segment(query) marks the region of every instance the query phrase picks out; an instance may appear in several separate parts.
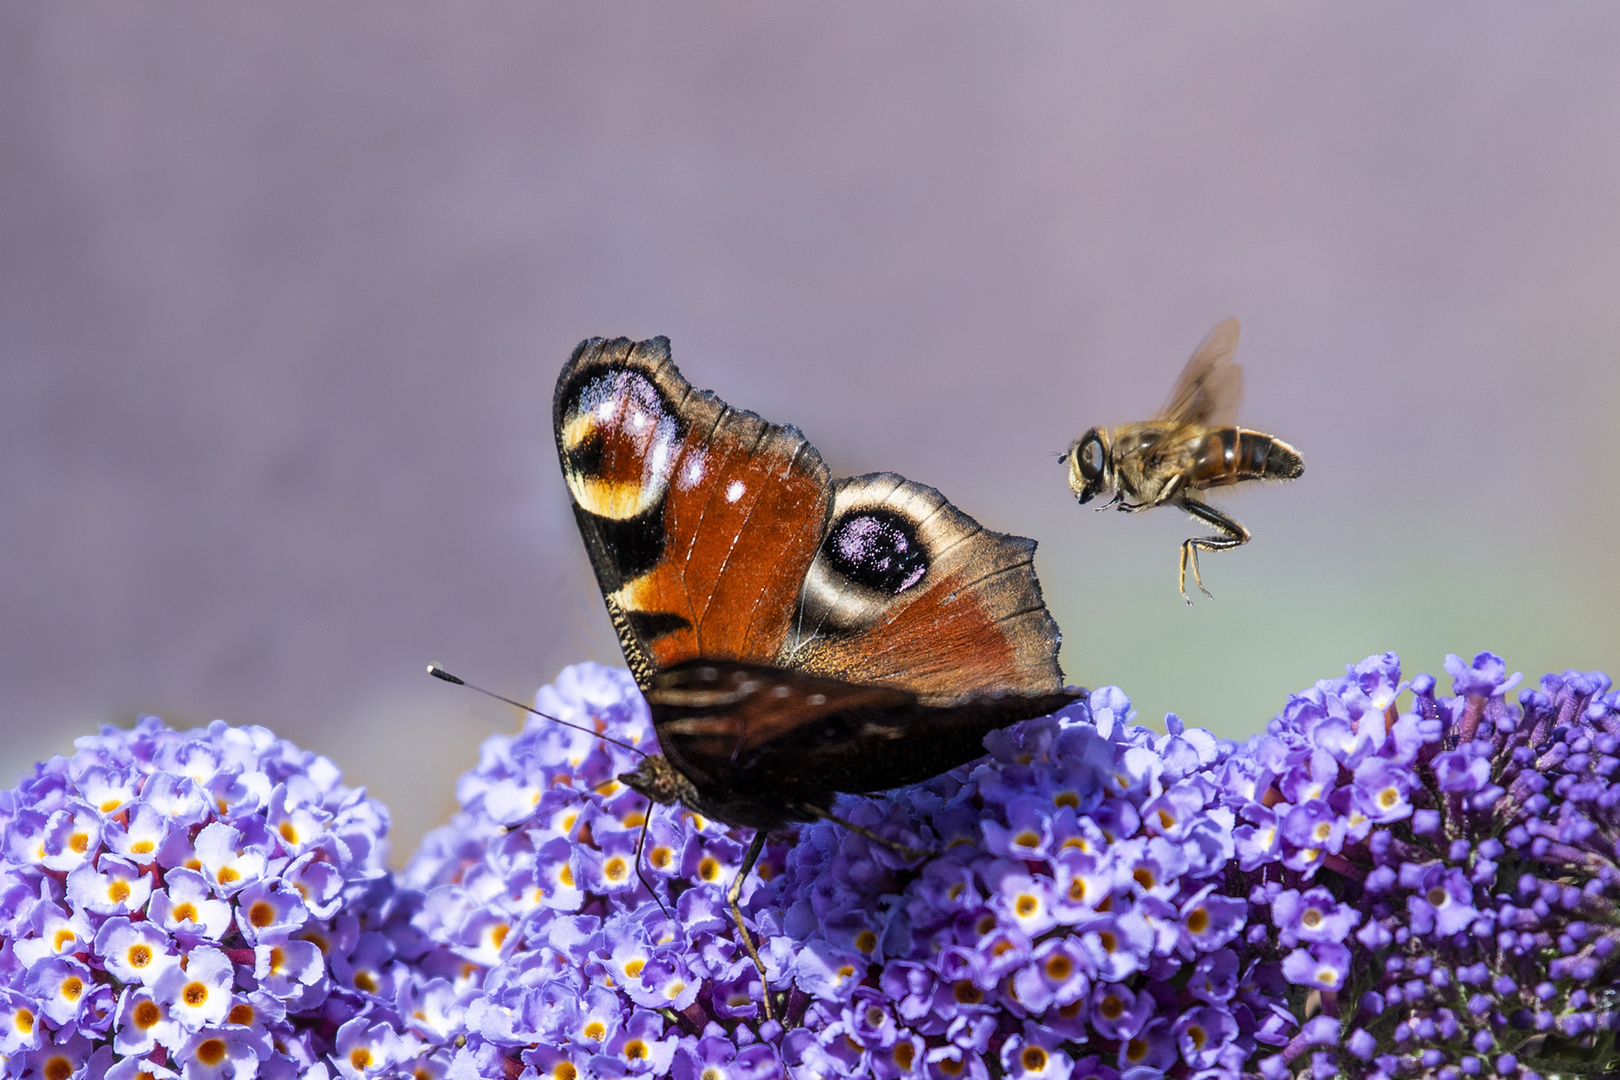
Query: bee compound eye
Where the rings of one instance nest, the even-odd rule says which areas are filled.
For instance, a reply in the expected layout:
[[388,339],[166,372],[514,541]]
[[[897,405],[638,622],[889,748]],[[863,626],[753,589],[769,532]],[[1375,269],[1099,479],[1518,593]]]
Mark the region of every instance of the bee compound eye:
[[1104,451],[1100,437],[1093,431],[1087,435],[1075,450],[1077,463],[1084,479],[1091,481],[1099,479],[1103,473],[1104,463]]

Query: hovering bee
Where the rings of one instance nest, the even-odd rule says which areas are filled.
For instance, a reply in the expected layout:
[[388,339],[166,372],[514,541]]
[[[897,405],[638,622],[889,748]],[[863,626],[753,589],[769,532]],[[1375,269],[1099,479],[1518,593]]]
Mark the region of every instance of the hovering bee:
[[1235,425],[1235,413],[1242,391],[1242,368],[1231,360],[1239,339],[1239,319],[1229,318],[1217,324],[1187,362],[1165,407],[1152,420],[1109,428],[1094,427],[1074,442],[1061,460],[1067,461],[1070,485],[1082,505],[1113,488],[1115,497],[1106,505],[1130,513],[1173,502],[1221,535],[1189,538],[1181,544],[1178,584],[1186,601],[1185,578],[1189,559],[1198,588],[1210,597],[1200,578],[1197,551],[1227,550],[1245,544],[1252,536],[1240,523],[1196,497],[1201,490],[1252,480],[1291,480],[1303,474],[1303,460],[1295,448],[1275,437]]

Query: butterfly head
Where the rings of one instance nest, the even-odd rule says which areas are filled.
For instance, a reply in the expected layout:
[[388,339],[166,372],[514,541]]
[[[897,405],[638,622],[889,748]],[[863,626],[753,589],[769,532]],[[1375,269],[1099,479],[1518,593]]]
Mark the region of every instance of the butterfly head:
[[636,769],[619,775],[618,780],[655,803],[666,805],[681,803],[690,806],[696,806],[699,798],[696,788],[662,754],[649,754],[639,762]]

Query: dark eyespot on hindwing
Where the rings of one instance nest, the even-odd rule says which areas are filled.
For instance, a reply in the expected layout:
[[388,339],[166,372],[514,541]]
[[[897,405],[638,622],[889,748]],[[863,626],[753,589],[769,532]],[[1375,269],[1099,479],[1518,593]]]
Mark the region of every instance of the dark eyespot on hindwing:
[[928,571],[929,559],[912,523],[898,514],[883,509],[870,509],[848,514],[834,522],[822,545],[822,554],[838,573],[864,586],[895,596],[918,583]]

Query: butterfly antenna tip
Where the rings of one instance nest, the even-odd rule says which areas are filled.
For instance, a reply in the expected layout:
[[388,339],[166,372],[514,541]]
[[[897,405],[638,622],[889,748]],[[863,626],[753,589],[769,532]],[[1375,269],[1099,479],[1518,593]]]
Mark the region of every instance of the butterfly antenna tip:
[[461,686],[530,714],[586,733],[643,757],[647,756],[647,751],[620,740],[609,737],[589,727],[567,721],[540,711],[532,706],[466,681],[454,675],[436,663],[430,663],[426,669],[431,676],[454,685]]

